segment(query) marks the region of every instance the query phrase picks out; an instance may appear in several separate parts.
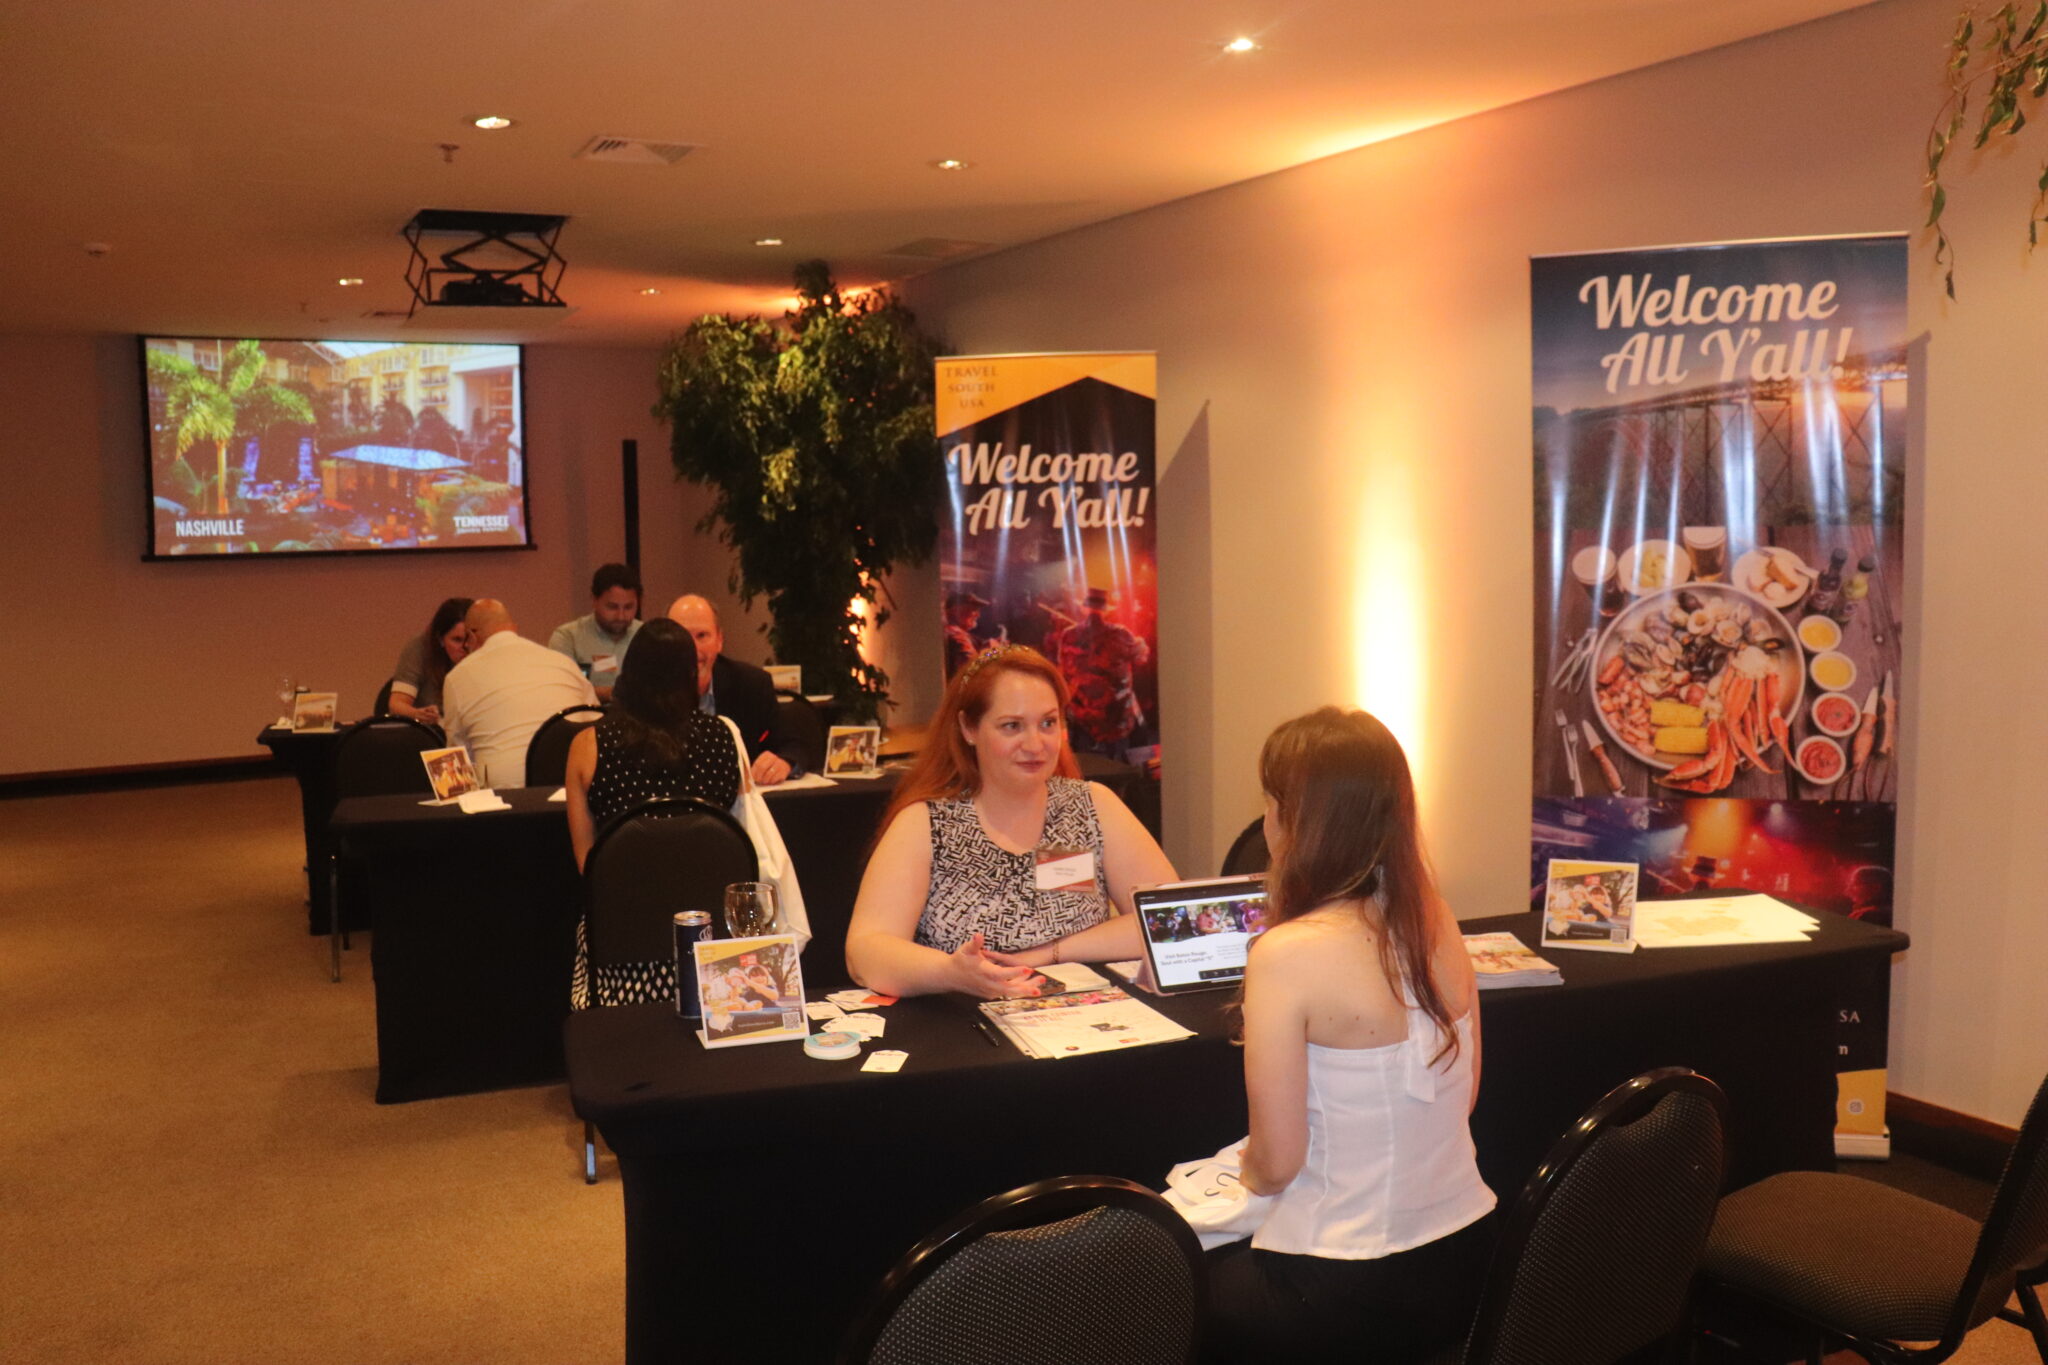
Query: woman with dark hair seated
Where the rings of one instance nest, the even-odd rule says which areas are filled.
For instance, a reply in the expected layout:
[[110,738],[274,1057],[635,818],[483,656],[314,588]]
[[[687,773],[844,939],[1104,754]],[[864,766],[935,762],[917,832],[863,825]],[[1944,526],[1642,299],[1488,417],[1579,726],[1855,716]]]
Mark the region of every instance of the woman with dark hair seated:
[[1259,759],[1269,849],[1267,928],[1251,947],[1243,986],[1242,1035],[1250,1136],[1240,1152],[1243,1187],[1273,1200],[1252,1238],[1211,1255],[1205,1358],[1217,1362],[1361,1360],[1416,1363],[1456,1344],[1474,1309],[1490,1246],[1495,1198],[1479,1175],[1468,1119],[1478,1086],[1480,1041],[1475,980],[1455,918],[1436,886],[1423,849],[1409,767],[1397,739],[1370,714],[1326,708],[1279,726]]
[[[660,618],[641,626],[616,680],[611,709],[602,721],[578,734],[568,751],[565,784],[572,847],[580,870],[589,854],[598,828],[610,817],[649,797],[697,797],[723,810],[731,807],[741,792],[740,758],[727,724],[698,710],[698,657],[693,638],[674,622]],[[672,1000],[676,986],[672,961],[640,963],[588,970],[585,927],[579,919],[572,987],[572,1008]]]
[[455,597],[444,600],[435,611],[426,629],[405,643],[393,672],[387,709],[390,714],[415,719],[428,724],[439,725],[442,686],[449,671],[469,653],[470,639],[464,619],[472,604],[472,599]]

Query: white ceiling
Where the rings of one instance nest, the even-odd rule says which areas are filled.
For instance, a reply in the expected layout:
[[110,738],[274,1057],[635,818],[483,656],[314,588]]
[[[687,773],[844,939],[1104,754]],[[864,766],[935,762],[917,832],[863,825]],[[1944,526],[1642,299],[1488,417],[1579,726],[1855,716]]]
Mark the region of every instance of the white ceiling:
[[[0,0],[0,330],[364,337],[429,334],[365,312],[408,307],[401,224],[426,207],[567,214],[563,320],[463,333],[481,340],[654,343],[704,310],[780,311],[792,262],[822,255],[849,286],[905,277],[935,264],[888,253],[925,237],[1014,245],[1473,113],[1856,7],[1865,0],[1479,0],[1424,7],[1373,0],[976,0],[685,4],[677,0],[341,0],[323,5],[255,0]],[[701,148],[672,167],[609,165],[571,159],[594,133],[690,143]],[[487,112],[516,118],[513,130],[486,134],[468,121]],[[1263,44],[1249,56],[1224,56],[1220,45],[1243,33]],[[943,156],[969,159],[965,173],[931,169]]]

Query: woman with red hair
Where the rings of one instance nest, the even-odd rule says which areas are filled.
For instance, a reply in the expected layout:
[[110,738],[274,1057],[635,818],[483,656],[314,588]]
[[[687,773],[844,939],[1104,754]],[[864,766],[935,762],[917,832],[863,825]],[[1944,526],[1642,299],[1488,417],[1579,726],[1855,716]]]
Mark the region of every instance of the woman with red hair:
[[1142,953],[1136,917],[1129,913],[1131,888],[1175,879],[1174,870],[1152,837],[1112,792],[1082,780],[1065,732],[1066,687],[1056,667],[1023,645],[997,645],[973,658],[950,683],[924,750],[890,802],[862,883],[847,935],[847,966],[855,982],[895,996],[955,990],[983,998],[1035,993],[1032,968],[1057,962],[1129,959]]

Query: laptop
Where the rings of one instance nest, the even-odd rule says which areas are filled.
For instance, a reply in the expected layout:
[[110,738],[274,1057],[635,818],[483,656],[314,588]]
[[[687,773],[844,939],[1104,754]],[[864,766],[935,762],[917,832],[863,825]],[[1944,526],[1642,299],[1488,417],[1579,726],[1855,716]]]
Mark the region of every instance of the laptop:
[[1266,892],[1263,874],[1164,884],[1134,891],[1133,902],[1141,924],[1143,948],[1158,993],[1172,995],[1233,987],[1243,980],[1250,941],[1265,927]]

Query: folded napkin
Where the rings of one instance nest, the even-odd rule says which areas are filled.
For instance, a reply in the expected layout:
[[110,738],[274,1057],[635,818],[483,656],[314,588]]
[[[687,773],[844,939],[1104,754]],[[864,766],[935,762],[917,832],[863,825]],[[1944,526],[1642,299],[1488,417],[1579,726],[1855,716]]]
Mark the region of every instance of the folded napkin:
[[480,790],[464,793],[457,797],[457,804],[464,813],[478,813],[488,811],[511,809],[510,804],[506,802],[492,789],[486,788]]
[[1204,1250],[1212,1250],[1255,1234],[1268,1215],[1275,1196],[1251,1194],[1241,1182],[1240,1152],[1247,1138],[1226,1144],[1212,1157],[1181,1163],[1170,1170],[1164,1198],[1183,1216],[1197,1235]]
[[547,798],[550,803],[561,803],[566,801],[566,788],[558,788]]

